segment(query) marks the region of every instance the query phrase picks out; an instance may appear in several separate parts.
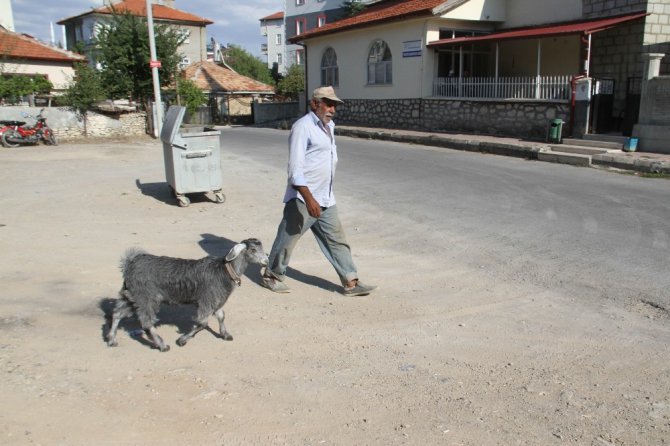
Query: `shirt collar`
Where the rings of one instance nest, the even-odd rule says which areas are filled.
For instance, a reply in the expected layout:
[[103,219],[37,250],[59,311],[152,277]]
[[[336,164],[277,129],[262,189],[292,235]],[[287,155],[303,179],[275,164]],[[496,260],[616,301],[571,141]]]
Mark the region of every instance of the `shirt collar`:
[[[325,125],[323,123],[316,114],[312,111],[310,111],[309,114],[314,124],[314,125],[318,126],[325,129]],[[332,131],[332,129],[334,125],[333,121],[331,120],[328,125],[328,126]]]

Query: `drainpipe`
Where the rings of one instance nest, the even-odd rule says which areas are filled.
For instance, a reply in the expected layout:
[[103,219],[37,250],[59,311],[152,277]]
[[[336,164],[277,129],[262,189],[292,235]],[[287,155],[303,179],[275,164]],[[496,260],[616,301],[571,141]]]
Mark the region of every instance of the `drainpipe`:
[[305,91],[306,109],[309,110],[309,97],[308,90],[309,92],[308,77],[308,61],[307,50],[307,46],[304,42],[300,44],[303,47],[304,51],[304,62],[305,84]]
[[537,39],[537,57],[536,80],[536,86],[535,97],[536,99],[540,99],[540,92],[541,70],[541,39]]

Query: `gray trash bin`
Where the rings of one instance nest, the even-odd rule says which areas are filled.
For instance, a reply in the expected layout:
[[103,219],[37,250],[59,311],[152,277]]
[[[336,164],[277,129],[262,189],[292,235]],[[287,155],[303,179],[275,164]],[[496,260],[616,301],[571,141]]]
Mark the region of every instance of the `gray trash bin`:
[[217,203],[225,202],[225,196],[222,192],[222,180],[220,146],[220,131],[201,126],[182,128],[182,123],[186,109],[182,106],[171,106],[167,111],[160,136],[163,143],[166,179],[178,201],[179,206],[185,207],[189,205],[190,201],[186,194],[212,192]]

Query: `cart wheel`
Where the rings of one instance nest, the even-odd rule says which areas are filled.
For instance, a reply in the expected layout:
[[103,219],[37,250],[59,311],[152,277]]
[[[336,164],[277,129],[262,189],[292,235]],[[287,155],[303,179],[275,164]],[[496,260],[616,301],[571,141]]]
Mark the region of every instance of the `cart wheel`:
[[221,192],[217,192],[213,195],[215,195],[215,199],[216,203],[224,203],[226,199],[225,194],[224,194]]
[[190,201],[187,196],[179,195],[181,196],[177,196],[178,203],[180,207],[185,207],[189,206],[190,202]]

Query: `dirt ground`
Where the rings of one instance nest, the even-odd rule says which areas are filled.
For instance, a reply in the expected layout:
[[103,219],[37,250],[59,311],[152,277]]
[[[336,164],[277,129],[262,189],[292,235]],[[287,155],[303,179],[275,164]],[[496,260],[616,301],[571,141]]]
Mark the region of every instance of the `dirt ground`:
[[483,271],[456,264],[443,265],[437,253],[419,255],[413,247],[382,242],[408,230],[402,218],[390,219],[383,232],[351,206],[343,216],[359,267],[380,289],[370,297],[346,298],[339,294],[335,276],[313,240],[301,242],[290,272],[291,295],[275,295],[256,284],[260,269],[251,267],[226,306],[226,324],[235,341],[227,342],[204,330],[181,349],[173,342],[189,325],[190,309],[170,307],[161,310],[159,332],[172,348],[165,354],[151,348],[137,332],[137,321],[128,320],[119,332],[119,347],[109,348],[105,345],[106,317],[121,284],[118,262],[126,248],[139,245],[152,253],[190,258],[225,254],[232,243],[252,236],[261,239],[269,251],[281,210],[283,166],[273,171],[239,155],[223,154],[227,177],[224,205],[202,196],[186,208],[177,208],[166,186],[161,143],[149,139],[123,143],[68,144],[0,150],[0,280],[0,445],[203,445],[430,445],[661,445],[670,443],[670,323],[650,310],[630,311],[605,303],[595,305],[517,281],[497,282]]

